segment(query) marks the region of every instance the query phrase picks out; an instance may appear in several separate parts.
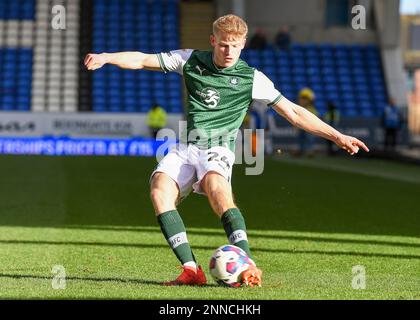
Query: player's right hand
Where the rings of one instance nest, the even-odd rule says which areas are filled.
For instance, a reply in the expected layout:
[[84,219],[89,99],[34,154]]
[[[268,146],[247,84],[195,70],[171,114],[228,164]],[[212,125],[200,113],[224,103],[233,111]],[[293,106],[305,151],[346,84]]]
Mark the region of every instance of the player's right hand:
[[84,62],[85,65],[88,70],[95,70],[101,68],[104,64],[108,63],[107,62],[105,58],[104,55],[100,54],[94,54],[90,53],[86,55]]
[[359,150],[361,147],[364,151],[368,152],[370,151],[366,145],[361,141],[354,137],[342,134],[336,139],[335,144],[336,142],[337,146],[345,150],[352,155],[357,154]]

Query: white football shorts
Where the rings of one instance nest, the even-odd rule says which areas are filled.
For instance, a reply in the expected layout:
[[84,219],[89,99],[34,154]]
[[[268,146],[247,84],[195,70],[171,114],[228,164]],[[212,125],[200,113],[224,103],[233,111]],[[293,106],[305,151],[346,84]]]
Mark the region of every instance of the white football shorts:
[[207,149],[201,149],[193,144],[185,144],[179,143],[172,149],[168,153],[159,163],[151,175],[150,181],[154,174],[158,172],[163,172],[173,179],[178,185],[180,192],[180,200],[182,201],[192,190],[196,193],[205,195],[204,191],[201,187],[201,181],[206,174],[211,171],[217,172],[224,177],[231,184],[231,179],[232,169],[235,159],[235,154],[230,149],[221,146],[217,146]]

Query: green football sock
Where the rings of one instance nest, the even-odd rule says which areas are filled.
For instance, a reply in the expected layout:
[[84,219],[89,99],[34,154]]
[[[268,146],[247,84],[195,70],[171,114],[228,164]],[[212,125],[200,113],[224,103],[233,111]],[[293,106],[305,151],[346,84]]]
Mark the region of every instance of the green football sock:
[[253,259],[253,257],[250,250],[246,232],[246,227],[244,219],[241,213],[238,208],[229,209],[222,215],[221,220],[227,236],[229,240],[230,244],[234,245],[239,247],[246,252],[251,259]]
[[191,261],[196,262],[195,258],[193,254],[187,238],[186,231],[184,224],[177,210],[174,210],[165,212],[158,216],[158,222],[165,237],[165,238],[177,257],[180,262],[184,264]]

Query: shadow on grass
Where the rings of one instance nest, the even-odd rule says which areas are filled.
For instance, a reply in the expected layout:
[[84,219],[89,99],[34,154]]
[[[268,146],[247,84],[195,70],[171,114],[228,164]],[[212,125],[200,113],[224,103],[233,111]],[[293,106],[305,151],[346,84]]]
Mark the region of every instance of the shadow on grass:
[[[16,240],[0,240],[0,244],[16,244],[39,245],[43,245],[84,246],[116,247],[140,249],[159,248],[169,249],[167,245],[132,243],[102,242],[63,241],[48,241]],[[377,253],[350,251],[334,251],[312,250],[302,250],[280,249],[261,248],[255,247],[251,250],[254,252],[281,253],[306,254],[317,254],[335,256],[344,256],[379,257],[384,258],[407,259],[416,259],[420,260],[420,255],[404,254],[397,254]],[[195,249],[209,250],[213,252],[214,246],[201,246],[191,246]]]
[[[158,285],[163,287],[162,281],[157,281],[151,280],[122,278],[108,277],[88,277],[70,276],[66,276],[66,280],[82,281],[101,282],[114,282],[134,284],[151,285]],[[0,274],[0,278],[21,279],[31,279],[48,280],[52,280],[54,277],[36,275],[20,274]],[[207,284],[202,287],[221,287],[215,284]]]
[[[249,229],[258,230],[278,230],[296,232],[338,233],[368,235],[385,235],[418,237],[418,197],[420,185],[345,172],[301,166],[266,159],[263,174],[258,176],[244,176],[244,166],[236,166],[232,181],[236,202],[243,212]],[[65,227],[71,225],[144,227],[157,225],[149,194],[149,177],[156,165],[156,159],[132,157],[55,157],[33,156],[0,156],[0,167],[2,171],[0,186],[0,226],[39,227]],[[215,217],[205,197],[191,195],[187,200],[182,202],[179,209],[186,225],[195,228],[221,228],[220,220]],[[395,245],[386,241],[372,244]],[[342,243],[359,243],[354,240],[346,240]],[[331,241],[326,238],[318,241]]]
[[[381,245],[403,247],[407,247],[420,248],[420,244],[397,241],[371,240],[369,239],[349,239],[337,238],[319,237],[315,236],[311,237],[307,236],[279,235],[274,235],[254,233],[248,230],[247,233],[249,237],[278,240],[286,240],[315,242],[332,243],[364,244],[371,245]],[[66,229],[82,229],[103,231],[144,232],[152,232],[161,234],[161,230],[157,228],[153,229],[149,227],[120,227],[82,226],[65,226]],[[199,230],[201,231],[187,229],[187,233],[192,235],[215,236],[225,236],[224,231],[217,232],[219,231]]]

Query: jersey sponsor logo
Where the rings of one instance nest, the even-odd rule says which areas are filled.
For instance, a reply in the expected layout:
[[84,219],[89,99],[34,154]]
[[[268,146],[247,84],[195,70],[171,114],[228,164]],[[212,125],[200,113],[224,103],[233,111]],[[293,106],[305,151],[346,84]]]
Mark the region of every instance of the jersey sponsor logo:
[[212,109],[216,108],[220,100],[220,93],[215,89],[211,87],[208,87],[196,92],[200,97],[202,102],[206,104],[208,108]]
[[247,236],[245,231],[243,230],[235,230],[229,237],[229,241],[232,245],[240,241],[244,241],[243,240],[247,241]]
[[186,232],[183,232],[176,234],[168,239],[168,242],[172,249],[174,249],[180,245],[184,243],[188,243]]

